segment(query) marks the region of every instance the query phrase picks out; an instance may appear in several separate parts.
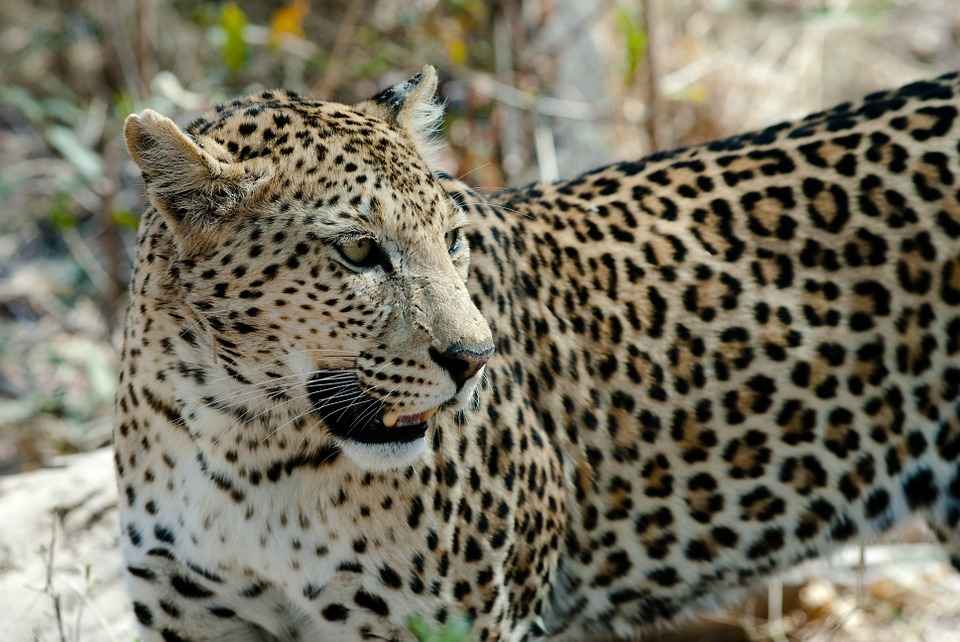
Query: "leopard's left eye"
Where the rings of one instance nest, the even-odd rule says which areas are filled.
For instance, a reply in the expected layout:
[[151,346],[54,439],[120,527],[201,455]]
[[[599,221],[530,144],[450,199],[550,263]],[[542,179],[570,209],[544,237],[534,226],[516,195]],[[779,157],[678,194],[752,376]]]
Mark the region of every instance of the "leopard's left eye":
[[377,263],[379,255],[379,249],[376,243],[370,237],[360,237],[347,239],[338,243],[336,247],[340,255],[350,267],[356,270],[362,270],[372,267]]
[[447,232],[445,238],[449,254],[453,255],[459,251],[462,245],[462,233],[460,227]]

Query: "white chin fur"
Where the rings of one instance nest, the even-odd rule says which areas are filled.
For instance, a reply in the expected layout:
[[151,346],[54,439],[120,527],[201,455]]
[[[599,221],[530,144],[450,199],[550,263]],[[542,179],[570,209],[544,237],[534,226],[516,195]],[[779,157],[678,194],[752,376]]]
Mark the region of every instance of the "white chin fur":
[[371,471],[386,471],[406,467],[415,463],[420,460],[426,451],[426,438],[421,438],[410,442],[394,443],[367,444],[348,440],[344,440],[340,443],[342,451],[360,468]]

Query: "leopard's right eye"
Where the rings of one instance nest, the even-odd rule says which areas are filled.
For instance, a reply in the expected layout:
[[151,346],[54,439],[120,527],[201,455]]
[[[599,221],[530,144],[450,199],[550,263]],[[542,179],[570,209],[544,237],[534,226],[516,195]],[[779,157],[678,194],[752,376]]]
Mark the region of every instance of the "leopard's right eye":
[[366,270],[383,262],[384,254],[375,240],[369,237],[357,237],[338,242],[335,246],[342,260],[348,267],[357,271]]

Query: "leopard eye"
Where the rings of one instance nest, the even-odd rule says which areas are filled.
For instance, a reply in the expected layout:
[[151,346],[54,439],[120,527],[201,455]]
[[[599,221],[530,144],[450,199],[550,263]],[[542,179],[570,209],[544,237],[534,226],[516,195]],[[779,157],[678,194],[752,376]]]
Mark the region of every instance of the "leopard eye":
[[353,268],[364,269],[371,267],[377,263],[379,254],[377,251],[377,246],[373,239],[366,237],[359,237],[346,240],[337,244],[337,249],[342,258]]
[[456,228],[446,233],[445,238],[449,254],[456,254],[460,249],[462,245],[462,233],[460,228]]

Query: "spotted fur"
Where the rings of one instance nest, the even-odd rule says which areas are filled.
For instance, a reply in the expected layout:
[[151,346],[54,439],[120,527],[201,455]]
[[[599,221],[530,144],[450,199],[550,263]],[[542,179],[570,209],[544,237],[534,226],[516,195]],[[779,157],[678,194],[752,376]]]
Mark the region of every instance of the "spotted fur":
[[[926,515],[960,567],[960,200],[957,74],[914,84],[749,134],[608,166],[569,180],[484,196],[430,169],[421,158],[434,109],[435,73],[427,67],[421,75],[352,108],[276,90],[229,103],[182,131],[154,112],[130,118],[127,143],[144,173],[151,205],[143,217],[124,344],[116,434],[116,465],[122,500],[123,543],[134,609],[146,641],[413,640],[404,623],[414,613],[440,623],[460,613],[470,618],[476,640],[583,639],[637,634],[745,590],[795,563],[889,528],[915,513]],[[344,243],[374,248],[360,268],[346,260]],[[388,415],[407,417],[389,429]]]

